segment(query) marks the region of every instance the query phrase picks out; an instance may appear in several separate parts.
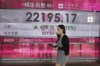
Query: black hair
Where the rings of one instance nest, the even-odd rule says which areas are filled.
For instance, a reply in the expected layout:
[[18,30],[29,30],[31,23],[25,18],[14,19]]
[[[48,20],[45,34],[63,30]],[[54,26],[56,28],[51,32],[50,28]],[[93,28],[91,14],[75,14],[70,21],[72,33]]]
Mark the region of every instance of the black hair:
[[59,28],[63,29],[63,34],[66,34],[66,30],[64,25],[58,25]]

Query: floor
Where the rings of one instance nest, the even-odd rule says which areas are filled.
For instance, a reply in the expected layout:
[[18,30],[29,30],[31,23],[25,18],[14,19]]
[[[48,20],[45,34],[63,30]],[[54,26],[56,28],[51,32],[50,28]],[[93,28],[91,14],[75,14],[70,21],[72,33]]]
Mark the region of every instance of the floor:
[[[55,66],[55,62],[37,62],[31,63],[27,62],[23,63],[18,63],[15,62],[11,63],[1,63],[0,66]],[[76,62],[78,63],[67,63],[66,66],[100,66],[100,63],[96,63],[94,62],[95,63],[91,62],[92,63],[88,62],[87,63],[85,62],[81,62],[83,63]]]

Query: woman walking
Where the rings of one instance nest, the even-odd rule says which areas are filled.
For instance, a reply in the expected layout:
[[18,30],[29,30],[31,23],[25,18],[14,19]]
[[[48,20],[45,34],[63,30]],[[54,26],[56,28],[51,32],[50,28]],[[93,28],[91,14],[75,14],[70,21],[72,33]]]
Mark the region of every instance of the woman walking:
[[57,39],[58,37],[56,44],[57,42],[56,46],[55,44],[52,45],[55,45],[55,49],[57,50],[57,61],[56,66],[65,66],[68,58],[70,46],[69,48],[69,39],[67,35],[66,34],[65,26],[63,25],[58,25],[57,30]]

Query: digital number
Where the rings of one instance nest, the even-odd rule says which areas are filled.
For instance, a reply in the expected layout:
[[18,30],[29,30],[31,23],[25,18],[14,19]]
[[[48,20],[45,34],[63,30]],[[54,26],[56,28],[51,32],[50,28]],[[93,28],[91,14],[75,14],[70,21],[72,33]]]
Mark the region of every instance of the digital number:
[[56,13],[55,16],[55,20],[53,21],[57,22],[60,22],[60,13]]
[[39,19],[39,13],[35,12],[33,15],[31,12],[27,12],[29,13],[25,13],[27,14],[25,15],[29,17],[26,19],[26,22],[32,22],[32,16],[36,16],[33,20],[33,22],[39,22],[38,17]]
[[53,14],[52,13],[48,13],[49,22],[51,22],[52,18],[53,18]]
[[32,14],[33,13],[30,12],[26,13],[26,17],[27,15],[28,17],[26,20],[26,22],[32,22],[31,17],[32,19]]
[[68,23],[69,21],[69,14],[68,13],[64,15],[68,16],[67,17],[66,19]]
[[39,13],[36,12],[32,15],[35,16],[36,16],[34,20],[32,21],[35,22],[39,22],[38,17],[39,19]]
[[[73,15],[72,22],[73,24],[77,16],[77,14],[71,14],[72,17]],[[69,18],[70,20],[69,15],[68,13],[66,14],[65,14],[67,18],[66,17],[66,22],[69,22]]]
[[41,13],[42,15],[42,21],[45,22],[45,13]]
[[[27,16],[26,22],[39,22],[40,20],[42,20],[42,22],[45,22],[46,20],[49,22],[52,22],[53,21],[53,22],[64,22],[64,21],[68,23],[70,22],[70,16],[72,18],[71,21],[73,23],[74,23],[77,16],[77,14],[73,13],[72,14],[69,14],[69,13],[65,13],[65,16],[63,15],[62,17],[66,17],[65,19],[63,18],[61,19],[61,16],[62,14],[58,13],[53,14],[53,13],[47,13],[46,15],[45,13],[41,13],[40,15],[38,12],[34,12],[34,13],[28,12],[26,13],[26,16]],[[40,16],[42,17],[39,19]],[[46,17],[48,18],[46,19]],[[33,18],[34,17],[34,18]],[[53,18],[54,18],[54,19]],[[48,19],[48,20],[47,20]],[[62,20],[62,21],[61,21]]]
[[72,14],[72,16],[74,16],[72,20],[72,24],[74,22],[77,16],[77,14]]
[[18,32],[4,32],[5,35],[12,36],[18,35]]
[[54,35],[54,32],[42,32],[42,35]]

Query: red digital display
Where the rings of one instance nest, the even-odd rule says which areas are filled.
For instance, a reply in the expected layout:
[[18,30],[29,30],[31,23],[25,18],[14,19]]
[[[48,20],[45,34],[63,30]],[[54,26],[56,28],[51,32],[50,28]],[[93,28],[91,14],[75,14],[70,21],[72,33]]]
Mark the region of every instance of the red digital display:
[[100,7],[99,9],[100,4],[100,0],[0,0],[0,8],[27,8],[42,9],[58,9],[73,10],[89,10],[89,11],[93,10],[100,11]]
[[[33,59],[31,58],[35,59],[37,58],[48,59],[48,58],[55,59],[57,56],[57,51],[48,45],[48,43],[53,42],[57,41],[56,40],[56,38],[19,38],[7,37],[9,38],[5,37],[0,37],[0,58],[4,59],[9,58],[15,59],[22,58],[28,58]],[[99,43],[99,38],[89,38],[91,39],[87,38],[70,38],[70,57],[73,58],[89,58],[87,57],[93,58],[97,58],[99,55],[98,44],[96,43]],[[92,41],[95,41],[89,44],[88,41],[92,39]],[[84,41],[85,40],[87,41]]]

